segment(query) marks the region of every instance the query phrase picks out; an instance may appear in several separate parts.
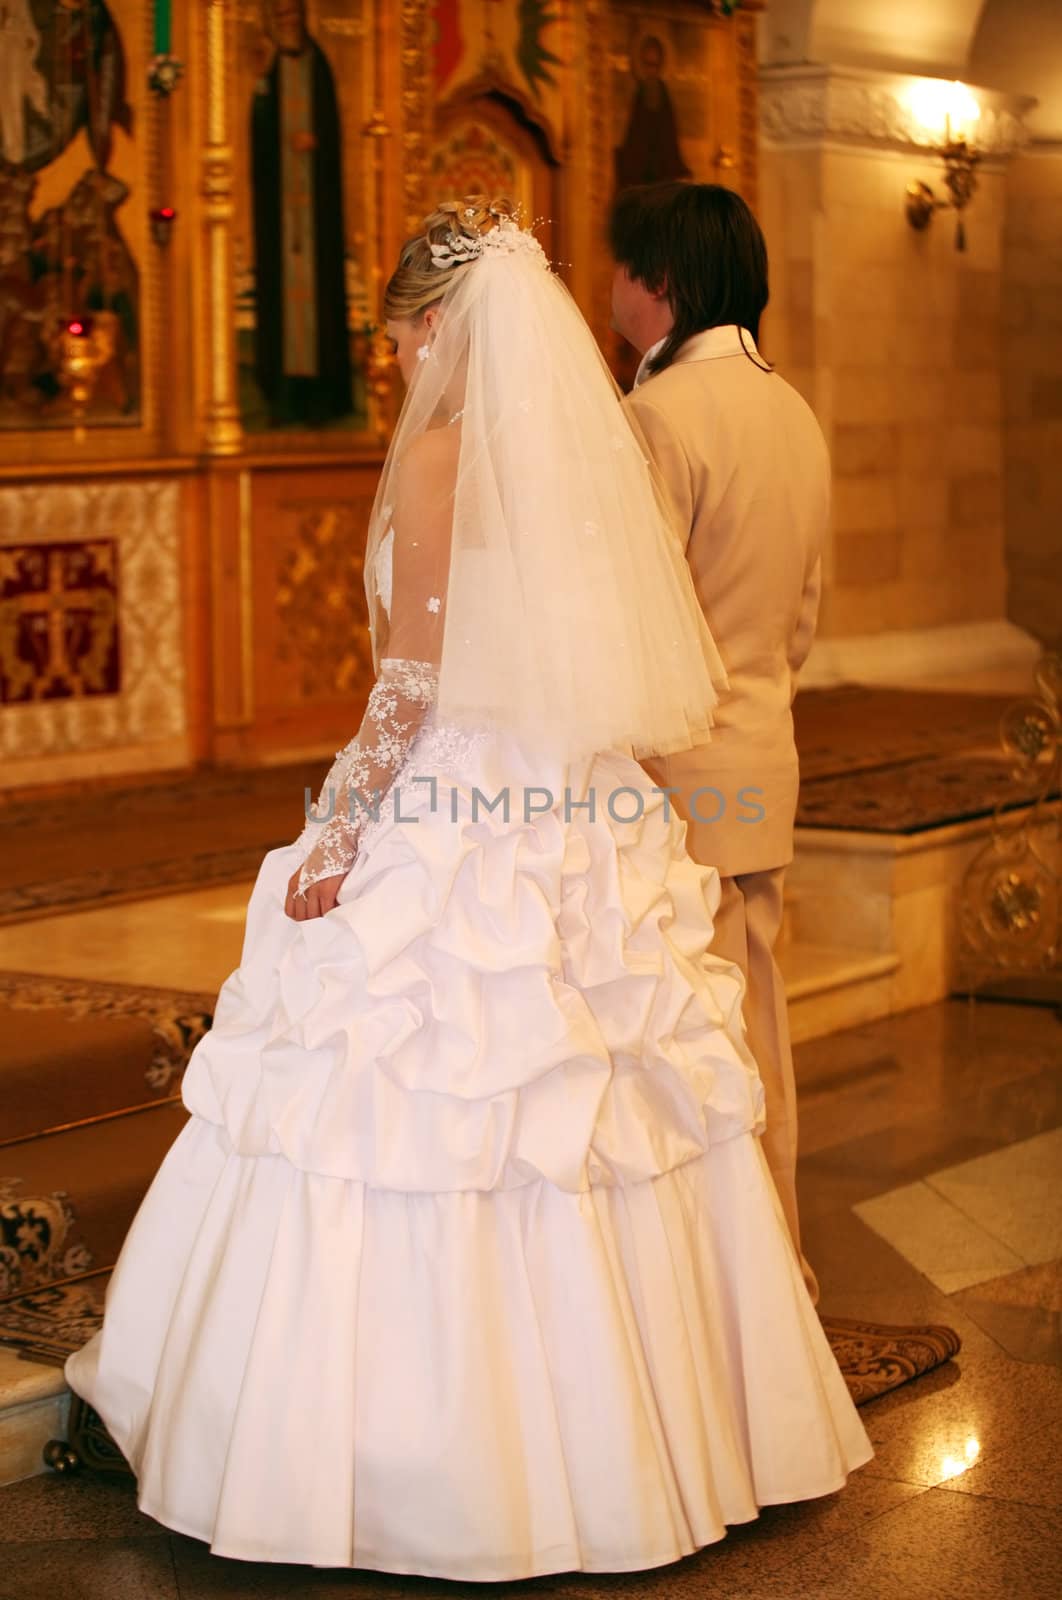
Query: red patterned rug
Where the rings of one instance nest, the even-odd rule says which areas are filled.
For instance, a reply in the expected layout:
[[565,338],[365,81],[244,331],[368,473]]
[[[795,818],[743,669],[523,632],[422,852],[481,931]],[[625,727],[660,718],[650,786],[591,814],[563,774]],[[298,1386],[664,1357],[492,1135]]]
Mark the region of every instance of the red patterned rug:
[[[968,755],[929,756],[888,767],[839,774],[802,782],[796,820],[799,827],[825,828],[891,834],[910,834],[1032,805],[1045,787],[1041,773],[1032,778],[1015,778],[1008,760]],[[1044,799],[1057,799],[1058,785],[1048,788]]]

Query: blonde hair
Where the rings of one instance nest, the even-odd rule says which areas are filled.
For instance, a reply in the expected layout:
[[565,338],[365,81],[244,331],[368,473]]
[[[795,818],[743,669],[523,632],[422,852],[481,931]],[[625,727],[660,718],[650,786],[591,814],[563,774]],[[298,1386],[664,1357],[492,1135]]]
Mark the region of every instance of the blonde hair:
[[483,194],[441,203],[423,222],[421,231],[402,246],[398,263],[387,284],[384,295],[383,314],[387,320],[412,320],[439,301],[457,271],[468,265],[468,261],[457,261],[445,267],[435,266],[431,246],[450,243],[453,235],[476,238],[497,226],[500,217],[513,217],[514,207],[508,199],[501,197],[489,200]]

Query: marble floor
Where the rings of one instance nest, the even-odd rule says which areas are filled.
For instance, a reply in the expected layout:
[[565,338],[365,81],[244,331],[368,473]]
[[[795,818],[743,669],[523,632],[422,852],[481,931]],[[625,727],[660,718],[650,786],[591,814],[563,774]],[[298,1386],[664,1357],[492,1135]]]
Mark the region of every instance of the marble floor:
[[[1048,1010],[955,1001],[904,1014],[798,1047],[803,1157],[800,1180],[805,1249],[821,1277],[822,1312],[898,1323],[947,1322],[961,1333],[964,1348],[953,1362],[862,1411],[877,1454],[840,1492],[816,1501],[765,1509],[756,1522],[732,1529],[725,1540],[672,1567],[619,1576],[563,1575],[506,1586],[445,1584],[435,1580],[230,1562],[139,1514],[129,1481],[43,1476],[0,1490],[0,1600],[210,1600],[214,1597],[401,1597],[525,1592],[594,1600],[691,1600],[701,1596],[833,1600],[1046,1600],[1062,1592],[1062,1374],[1062,1277],[1058,1172],[1062,1153],[1062,1022]],[[223,910],[215,935],[231,939]],[[203,904],[206,925],[220,907]]]
[[215,993],[226,975],[239,965],[247,906],[253,881],[220,885],[0,926],[0,968],[49,975],[108,981],[120,974],[123,982]]

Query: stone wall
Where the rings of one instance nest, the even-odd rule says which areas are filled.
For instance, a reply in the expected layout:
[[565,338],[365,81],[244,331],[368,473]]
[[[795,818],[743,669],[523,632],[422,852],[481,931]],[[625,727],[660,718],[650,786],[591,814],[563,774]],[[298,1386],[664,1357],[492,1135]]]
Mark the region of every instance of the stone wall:
[[919,178],[944,195],[941,162],[931,151],[918,148],[904,119],[900,79],[850,70],[810,68],[765,70],[760,210],[771,256],[772,300],[764,330],[764,351],[811,402],[827,434],[834,465],[834,512],[820,623],[820,639],[987,623],[1005,616],[1007,599],[1004,474],[1002,273],[1009,155],[1020,129],[1001,105],[990,109],[984,121],[990,146],[966,220],[966,250],[956,250],[954,213],[940,211],[923,233],[910,228],[904,216],[905,186]]
[[1008,172],[1003,243],[1002,332],[1004,488],[1009,616],[1044,642],[1062,648],[1062,143],[1032,147],[1013,161]]

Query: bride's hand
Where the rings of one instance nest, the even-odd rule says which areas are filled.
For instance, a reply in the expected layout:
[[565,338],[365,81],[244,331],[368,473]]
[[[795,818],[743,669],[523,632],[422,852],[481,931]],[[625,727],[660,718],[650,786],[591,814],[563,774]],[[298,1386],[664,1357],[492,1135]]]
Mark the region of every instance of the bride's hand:
[[301,867],[294,872],[289,880],[284,913],[295,920],[307,920],[325,915],[337,904],[338,890],[348,874],[342,873],[320,879],[309,887],[304,897],[296,894]]

